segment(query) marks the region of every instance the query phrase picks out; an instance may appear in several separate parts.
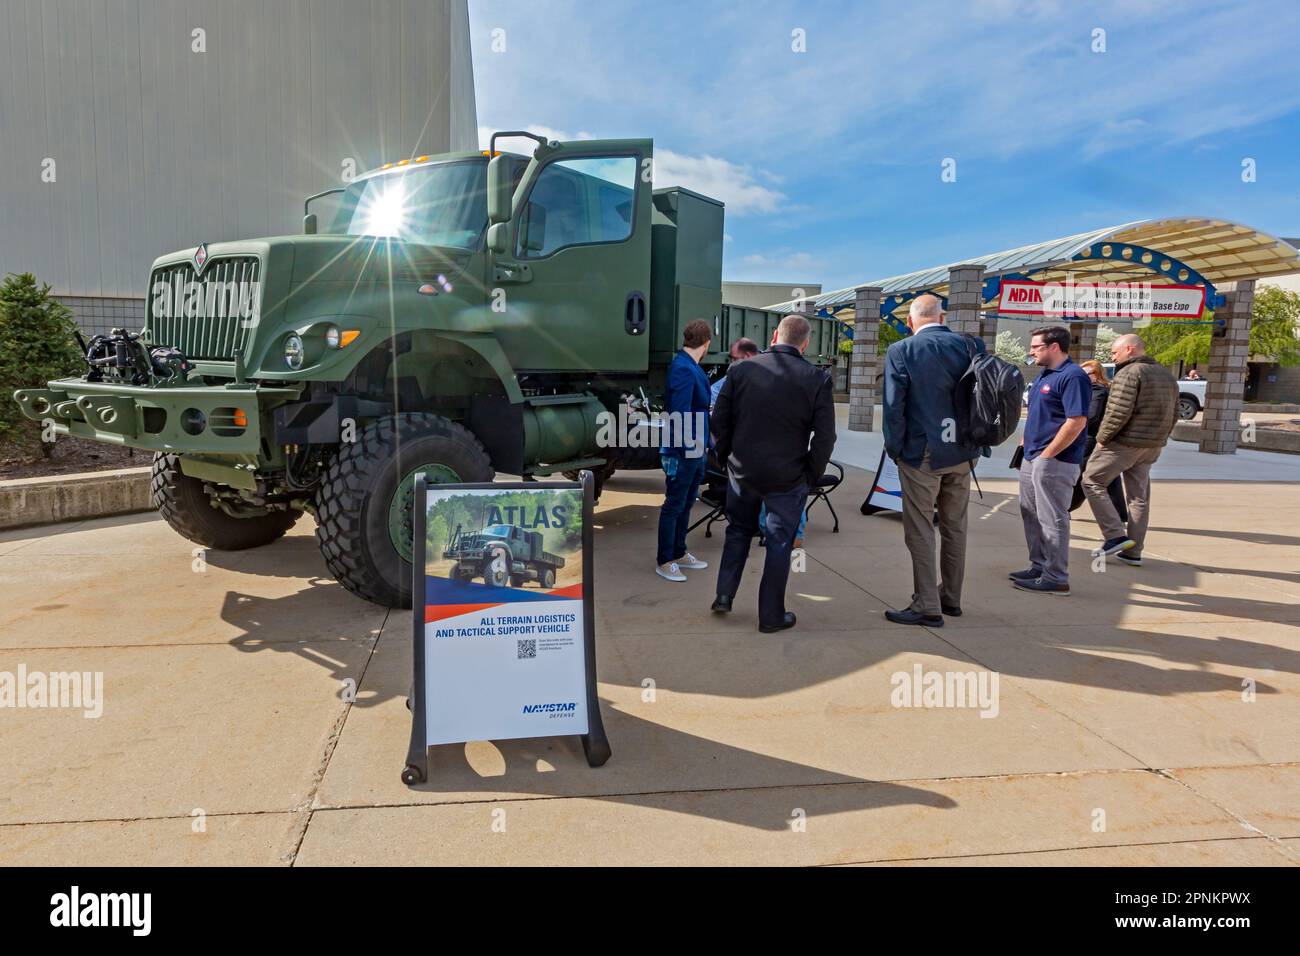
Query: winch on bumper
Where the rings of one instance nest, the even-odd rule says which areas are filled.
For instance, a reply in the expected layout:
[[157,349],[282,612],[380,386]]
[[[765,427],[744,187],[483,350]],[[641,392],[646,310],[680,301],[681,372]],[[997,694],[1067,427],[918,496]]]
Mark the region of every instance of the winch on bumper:
[[260,449],[264,416],[274,407],[299,397],[300,388],[237,385],[152,387],[68,379],[48,383],[50,387],[22,389],[13,395],[27,417],[40,422],[52,422],[55,433],[162,452],[256,455]]

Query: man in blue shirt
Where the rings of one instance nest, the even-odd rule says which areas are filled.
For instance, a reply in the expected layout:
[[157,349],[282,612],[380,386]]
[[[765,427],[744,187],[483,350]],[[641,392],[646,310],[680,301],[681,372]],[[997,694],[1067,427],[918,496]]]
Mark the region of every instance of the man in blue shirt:
[[[730,363],[734,364],[757,355],[761,352],[757,344],[751,339],[746,337],[742,337],[733,342],[729,350]],[[710,393],[710,412],[716,404],[718,396],[726,380],[725,373],[712,382]]]
[[694,503],[705,472],[705,457],[709,437],[710,383],[699,363],[711,343],[711,330],[707,322],[697,319],[688,323],[683,331],[683,346],[669,367],[665,391],[665,411],[661,460],[666,476],[666,492],[659,519],[656,573],[669,581],[683,582],[687,579],[682,570],[706,569],[709,565],[686,550],[686,536]]
[[1087,441],[1086,427],[1091,398],[1091,382],[1086,372],[1071,360],[1067,354],[1070,338],[1067,328],[1052,325],[1031,332],[1030,356],[1046,370],[1030,385],[1028,415],[1022,436],[1023,456],[1019,478],[1020,508],[1029,552],[1030,568],[1009,574],[1016,589],[1056,595],[1068,595],[1069,509]]

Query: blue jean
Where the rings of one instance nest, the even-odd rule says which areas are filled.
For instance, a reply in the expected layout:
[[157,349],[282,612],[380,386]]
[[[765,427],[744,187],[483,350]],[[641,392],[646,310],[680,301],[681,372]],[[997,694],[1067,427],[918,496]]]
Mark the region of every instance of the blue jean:
[[705,472],[705,456],[694,458],[684,457],[668,460],[675,463],[675,474],[666,474],[665,499],[660,512],[658,527],[658,543],[656,564],[662,565],[682,558],[687,553],[686,542],[687,529],[690,523],[692,508]]

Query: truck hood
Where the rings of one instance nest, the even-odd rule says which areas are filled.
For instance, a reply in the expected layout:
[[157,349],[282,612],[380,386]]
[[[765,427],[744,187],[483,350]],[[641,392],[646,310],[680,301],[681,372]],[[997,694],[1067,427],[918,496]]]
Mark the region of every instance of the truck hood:
[[349,283],[396,280],[435,280],[439,274],[447,278],[462,271],[472,256],[472,252],[452,247],[444,247],[365,236],[339,235],[294,236],[283,241],[292,242],[294,249],[292,281],[294,285],[316,281]]
[[[427,279],[434,281],[439,274],[449,278],[463,269],[474,253],[466,250],[371,237],[327,234],[323,235],[291,235],[205,244],[208,258],[256,254],[266,265],[265,277],[287,278],[294,285],[310,281],[341,282],[387,281],[390,275],[395,280]],[[152,269],[194,261],[197,246],[169,252],[154,261]]]

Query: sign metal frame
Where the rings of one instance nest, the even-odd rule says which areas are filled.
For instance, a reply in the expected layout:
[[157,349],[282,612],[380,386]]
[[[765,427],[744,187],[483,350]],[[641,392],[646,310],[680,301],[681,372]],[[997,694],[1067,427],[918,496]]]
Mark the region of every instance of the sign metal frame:
[[[594,475],[584,469],[578,481],[528,481],[450,484],[437,483],[438,490],[465,490],[528,491],[549,489],[562,490],[582,488],[582,562],[583,650],[588,728],[580,737],[588,764],[596,768],[607,762],[612,753],[603,724],[597,689],[595,646],[593,524],[594,506]],[[426,537],[429,482],[422,472],[415,479],[413,537],[412,592],[413,682],[409,704],[412,714],[411,732],[405,766],[401,775],[402,782],[410,786],[428,781],[428,756],[426,664]]]

